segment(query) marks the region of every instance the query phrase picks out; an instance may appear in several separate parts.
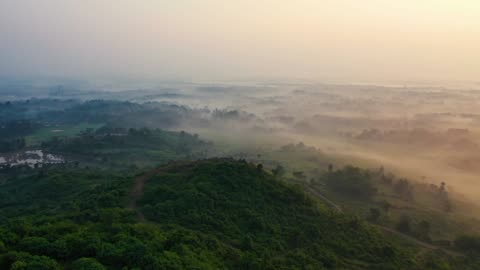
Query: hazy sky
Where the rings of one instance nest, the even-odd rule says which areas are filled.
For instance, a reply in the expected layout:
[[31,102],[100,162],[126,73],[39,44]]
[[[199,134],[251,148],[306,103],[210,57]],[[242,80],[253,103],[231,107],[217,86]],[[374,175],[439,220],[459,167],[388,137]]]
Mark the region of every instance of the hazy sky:
[[0,75],[43,75],[81,77],[126,76],[161,78],[214,79],[253,77],[270,78],[293,78],[361,80],[409,80],[413,79],[466,80],[480,81],[480,0],[475,0],[0,0]]

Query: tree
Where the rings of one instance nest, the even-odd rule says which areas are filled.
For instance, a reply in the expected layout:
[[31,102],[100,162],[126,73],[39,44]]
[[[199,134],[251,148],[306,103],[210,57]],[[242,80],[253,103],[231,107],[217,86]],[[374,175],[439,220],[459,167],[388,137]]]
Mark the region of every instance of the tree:
[[72,263],[72,270],[106,270],[106,268],[94,258],[82,258],[77,260]]
[[408,233],[411,232],[411,218],[405,215],[401,216],[396,226],[396,229],[400,232],[404,233]]
[[23,250],[33,254],[40,255],[48,255],[51,249],[51,245],[49,241],[46,239],[42,237],[26,237],[19,242],[19,247]]
[[388,201],[384,200],[380,202],[380,206],[384,212],[388,213],[390,209],[392,206]]
[[430,235],[431,225],[428,221],[424,220],[417,225],[417,237],[419,237],[421,239],[428,240],[429,242],[430,238]]
[[372,198],[372,196],[376,194],[377,190],[373,185],[371,180],[371,176],[366,172],[358,168],[352,166],[348,166],[340,170],[338,170],[332,173],[327,175],[326,184],[332,190],[349,196],[355,198],[364,200],[368,200]]
[[257,171],[261,172],[263,170],[263,166],[261,163],[257,165]]
[[398,195],[406,200],[413,200],[413,187],[407,179],[401,179],[395,183],[393,189],[394,187],[394,190]]
[[27,253],[22,252],[20,253],[13,253],[14,261],[9,269],[14,270],[60,270],[61,268],[59,264],[54,260],[48,257],[44,256],[33,256]]
[[303,171],[295,171],[294,173],[293,171],[293,176],[299,180],[305,180],[306,178],[306,176]]
[[285,171],[284,167],[280,165],[277,165],[276,168],[273,169],[272,172],[275,177],[280,177],[284,175]]
[[441,193],[445,193],[446,191],[446,183],[445,182],[441,182],[441,187],[440,185],[439,192]]
[[395,175],[391,174],[393,173],[388,173],[386,176],[385,174],[381,176],[381,179],[383,182],[384,183],[391,186],[395,178]]
[[379,174],[382,178],[383,177],[385,176],[384,171],[385,171],[383,166],[382,165],[379,169]]
[[7,250],[6,246],[5,245],[1,240],[0,243],[0,254],[6,252]]
[[438,196],[440,201],[441,201],[443,208],[444,211],[449,212],[452,210],[452,206],[446,186],[446,182],[442,182],[440,187],[439,190],[439,194]]
[[380,210],[377,208],[370,208],[368,219],[370,221],[376,223],[374,222],[378,222],[379,218],[380,218],[381,214]]
[[476,253],[480,253],[480,236],[462,235],[456,238],[454,242],[456,248],[466,252]]

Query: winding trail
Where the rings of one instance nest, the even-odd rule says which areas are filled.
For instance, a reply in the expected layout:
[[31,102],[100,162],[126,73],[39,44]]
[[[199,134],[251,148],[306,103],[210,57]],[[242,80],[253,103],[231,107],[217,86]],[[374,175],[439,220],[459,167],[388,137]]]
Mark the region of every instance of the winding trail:
[[[422,247],[426,249],[433,250],[441,250],[449,255],[454,257],[458,257],[465,256],[464,254],[437,246],[431,244],[426,242],[424,242],[409,235],[402,233],[391,228],[376,224],[370,223],[384,232],[392,234],[401,237]],[[337,204],[327,198],[319,191],[310,185],[305,185],[306,189],[312,194],[318,198],[326,204],[336,212],[340,213],[344,213],[343,209]]]
[[306,187],[309,192],[314,195],[318,198],[320,199],[331,208],[335,211],[339,213],[343,213],[343,209],[338,205],[320,193],[319,191],[312,187],[307,185]]
[[390,228],[384,226],[373,224],[371,224],[382,230],[385,232],[393,234],[401,237],[415,243],[416,244],[426,249],[433,250],[440,250],[446,253],[451,256],[456,257],[466,256],[464,254],[437,246],[431,244],[426,242],[421,241],[409,235],[402,233]]

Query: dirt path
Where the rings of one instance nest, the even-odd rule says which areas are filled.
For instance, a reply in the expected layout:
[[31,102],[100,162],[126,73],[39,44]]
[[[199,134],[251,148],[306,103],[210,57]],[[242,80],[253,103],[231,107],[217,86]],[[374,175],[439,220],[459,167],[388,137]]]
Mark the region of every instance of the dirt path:
[[136,177],[134,183],[133,187],[130,194],[130,202],[129,200],[128,208],[135,211],[140,221],[144,222],[146,220],[142,212],[138,209],[137,205],[137,201],[141,199],[144,193],[144,188],[146,181],[154,175],[160,171],[156,169],[154,170],[153,170]]
[[379,225],[374,225],[378,228],[384,231],[385,232],[393,234],[401,237],[415,243],[416,244],[426,249],[433,250],[440,250],[446,253],[451,256],[456,257],[464,256],[464,254],[447,249],[424,242],[417,239],[409,235],[402,233],[390,228]]
[[343,213],[343,211],[341,207],[330,200],[324,196],[317,190],[314,188],[310,186],[306,186],[309,192],[316,196],[316,197],[320,199],[331,208],[337,212],[339,213]]
[[[437,246],[419,240],[409,235],[402,233],[390,228],[386,227],[380,225],[372,224],[383,231],[389,233],[399,236],[416,244],[426,249],[433,250],[441,250],[453,257],[465,256],[463,254]],[[307,185],[306,187],[309,192],[321,200],[330,207],[334,210],[339,213],[344,213],[341,207],[327,198],[323,195],[316,189],[312,187]]]

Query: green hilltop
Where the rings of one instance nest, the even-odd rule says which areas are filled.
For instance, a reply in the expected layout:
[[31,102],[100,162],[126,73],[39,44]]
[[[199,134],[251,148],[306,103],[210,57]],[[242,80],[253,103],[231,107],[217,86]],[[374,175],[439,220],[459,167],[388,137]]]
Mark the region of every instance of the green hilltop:
[[5,180],[0,189],[0,269],[7,269],[194,269],[469,269],[466,263],[458,259],[449,261],[431,252],[419,258],[415,247],[407,247],[383,235],[375,228],[357,217],[333,212],[297,187],[285,184],[258,165],[231,159],[209,159],[196,161],[174,162],[134,176],[93,169],[67,168],[33,169],[25,171]]

